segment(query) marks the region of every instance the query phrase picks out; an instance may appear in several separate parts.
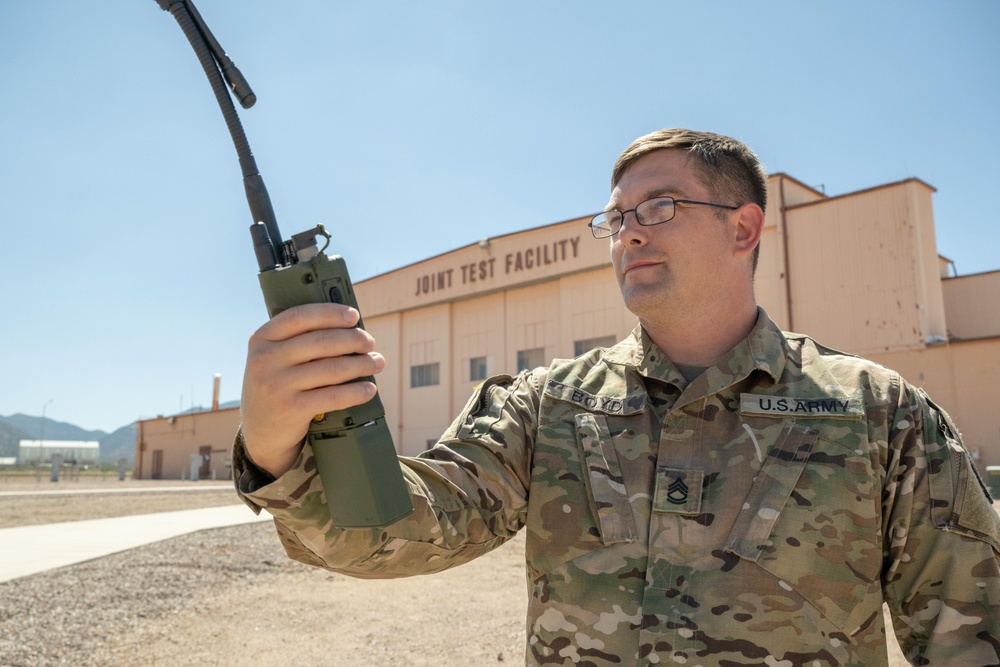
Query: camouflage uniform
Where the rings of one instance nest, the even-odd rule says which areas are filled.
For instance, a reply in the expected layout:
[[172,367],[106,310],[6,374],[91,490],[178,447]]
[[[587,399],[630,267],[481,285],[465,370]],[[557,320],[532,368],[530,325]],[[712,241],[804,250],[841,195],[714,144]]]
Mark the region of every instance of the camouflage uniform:
[[357,577],[393,577],[440,571],[486,553],[525,527],[528,593],[526,663],[534,665],[657,665],[878,666],[887,662],[882,603],[888,601],[902,649],[914,664],[983,666],[1000,662],[1000,568],[1000,521],[951,421],[927,396],[884,367],[822,347],[806,336],[781,333],[762,310],[754,330],[717,365],[689,383],[639,328],[616,346],[519,375],[495,377],[482,385],[436,447],[416,458],[400,458],[416,511],[383,531],[333,529],[307,445],[295,468],[272,483],[248,462],[238,439],[234,457],[238,488],[249,505],[270,511],[290,557]]

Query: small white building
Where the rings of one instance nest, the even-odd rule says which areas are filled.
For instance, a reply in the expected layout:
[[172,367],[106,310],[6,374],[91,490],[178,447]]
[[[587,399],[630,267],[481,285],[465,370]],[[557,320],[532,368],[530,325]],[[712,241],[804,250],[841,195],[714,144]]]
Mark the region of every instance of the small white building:
[[99,442],[95,441],[72,441],[50,440],[46,441],[34,440],[19,440],[18,464],[24,466],[46,464],[51,464],[54,455],[61,454],[63,465],[98,465],[100,457]]

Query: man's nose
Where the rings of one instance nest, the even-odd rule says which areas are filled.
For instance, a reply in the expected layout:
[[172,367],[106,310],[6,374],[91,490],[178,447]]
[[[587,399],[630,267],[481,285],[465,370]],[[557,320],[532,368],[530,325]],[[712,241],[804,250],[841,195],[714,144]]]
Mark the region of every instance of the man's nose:
[[622,223],[618,234],[620,242],[624,244],[632,244],[643,243],[647,240],[648,228],[639,224],[637,215],[634,210],[623,212]]

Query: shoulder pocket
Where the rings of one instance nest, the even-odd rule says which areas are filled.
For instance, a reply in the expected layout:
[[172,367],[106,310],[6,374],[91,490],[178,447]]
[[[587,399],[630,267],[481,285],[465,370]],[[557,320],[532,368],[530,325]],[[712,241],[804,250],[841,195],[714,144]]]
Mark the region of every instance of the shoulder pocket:
[[959,468],[958,475],[959,482],[955,497],[955,520],[950,529],[955,530],[957,525],[964,529],[960,532],[990,544],[996,553],[1000,553],[1000,516],[992,505],[991,498],[974,465],[967,453],[963,450],[956,464]]
[[935,526],[941,529],[965,535],[990,544],[995,551],[1000,553],[1000,517],[992,505],[992,499],[973,462],[961,443],[958,431],[948,415],[921,392],[929,410],[924,421],[924,437],[927,449],[928,463],[928,479],[932,519]]
[[[508,375],[499,375],[490,378],[478,386],[469,400],[458,421],[459,427],[457,434],[458,439],[471,440],[487,435],[490,431],[491,427],[501,419],[503,403],[515,379]],[[499,400],[493,395],[498,392],[506,392]]]

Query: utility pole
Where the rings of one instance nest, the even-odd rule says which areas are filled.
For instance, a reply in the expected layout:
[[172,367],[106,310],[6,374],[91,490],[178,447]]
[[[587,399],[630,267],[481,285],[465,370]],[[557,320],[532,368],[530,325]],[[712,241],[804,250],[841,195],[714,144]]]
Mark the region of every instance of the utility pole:
[[47,406],[55,400],[50,398],[43,406],[41,419],[40,426],[40,433],[39,444],[40,450],[39,454],[41,455],[41,451],[42,443],[44,440],[44,435],[45,415]]

